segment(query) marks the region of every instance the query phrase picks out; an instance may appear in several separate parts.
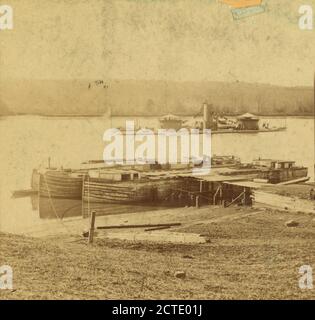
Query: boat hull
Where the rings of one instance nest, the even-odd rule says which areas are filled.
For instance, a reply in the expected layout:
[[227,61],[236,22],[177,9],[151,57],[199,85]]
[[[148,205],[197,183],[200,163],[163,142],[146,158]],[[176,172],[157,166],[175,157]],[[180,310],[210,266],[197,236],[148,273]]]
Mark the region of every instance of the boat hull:
[[56,172],[47,172],[40,174],[39,181],[39,195],[42,197],[60,198],[69,199],[82,199],[82,194],[83,178],[79,176],[72,176],[66,173],[58,171]]
[[167,201],[173,190],[179,187],[180,183],[177,179],[169,179],[153,181],[142,181],[120,182],[110,182],[107,180],[100,178],[89,178],[84,181],[83,186],[83,200],[89,202],[112,203],[118,203],[122,204],[160,202]]
[[289,181],[305,177],[307,177],[308,172],[308,168],[300,167],[302,168],[296,167],[298,168],[280,169],[268,170],[260,173],[259,178],[263,179],[267,179],[269,183],[275,184]]

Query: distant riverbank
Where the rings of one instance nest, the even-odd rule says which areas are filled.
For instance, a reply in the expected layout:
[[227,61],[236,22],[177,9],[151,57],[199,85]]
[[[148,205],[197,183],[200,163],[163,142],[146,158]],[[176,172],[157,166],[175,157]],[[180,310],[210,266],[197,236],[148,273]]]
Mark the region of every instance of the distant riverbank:
[[[8,115],[2,114],[4,115],[0,115],[0,118],[15,117],[35,116],[44,117],[50,117],[63,118],[61,117],[70,118],[87,118],[91,117],[92,118],[97,117],[120,118],[144,117],[149,118],[155,118],[163,116],[163,114],[156,115],[134,114],[113,114],[110,116],[106,114],[6,114]],[[314,114],[297,115],[291,114],[280,114],[282,115],[276,114],[260,114],[254,113],[258,116],[264,118],[287,118],[285,117],[292,118],[299,118],[303,119],[314,118]],[[195,115],[187,114],[173,114],[177,116],[187,118],[195,117]],[[235,117],[241,114],[239,113],[237,114],[224,114],[224,116],[231,117]]]

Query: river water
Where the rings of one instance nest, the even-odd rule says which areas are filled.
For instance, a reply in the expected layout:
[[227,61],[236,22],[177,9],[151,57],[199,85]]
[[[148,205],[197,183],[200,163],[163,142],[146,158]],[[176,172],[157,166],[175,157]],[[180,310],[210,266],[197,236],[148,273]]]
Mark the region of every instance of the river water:
[[[100,117],[74,117],[9,116],[0,118],[0,143],[1,147],[0,160],[1,175],[0,188],[0,230],[11,232],[24,232],[40,223],[44,219],[39,219],[38,204],[36,199],[26,198],[15,199],[11,197],[12,191],[22,189],[29,189],[32,170],[41,166],[46,167],[48,157],[51,157],[51,166],[78,167],[81,162],[91,159],[102,159],[104,147],[103,136],[104,131],[110,127],[123,127],[126,118],[118,117],[111,119]],[[314,181],[314,118],[305,118],[290,117],[286,118],[265,118],[272,125],[281,126],[285,123],[287,127],[285,131],[249,134],[242,133],[216,134],[212,136],[212,154],[221,155],[234,155],[240,157],[243,162],[250,162],[257,157],[290,160],[295,160],[297,164],[308,167],[310,179]],[[152,127],[156,126],[157,119],[152,117],[147,118],[138,117],[135,122],[141,126]],[[78,215],[82,214],[80,203],[71,203],[66,215]],[[119,208],[107,205],[105,212],[125,212],[137,209],[129,207]]]

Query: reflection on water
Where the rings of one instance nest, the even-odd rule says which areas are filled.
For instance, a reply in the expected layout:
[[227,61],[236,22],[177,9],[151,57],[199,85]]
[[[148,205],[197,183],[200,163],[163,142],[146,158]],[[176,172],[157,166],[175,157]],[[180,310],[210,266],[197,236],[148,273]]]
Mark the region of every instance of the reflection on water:
[[72,217],[88,217],[92,211],[96,211],[96,215],[99,216],[127,213],[138,212],[150,211],[167,208],[166,206],[155,205],[124,205],[114,204],[94,203],[90,203],[84,202],[80,200],[74,199],[63,199],[40,197],[31,197],[32,206],[33,210],[38,211],[40,219],[64,219]]
[[73,199],[59,199],[51,198],[37,197],[38,209],[40,219],[61,219],[78,216],[82,216],[82,207],[81,200]]

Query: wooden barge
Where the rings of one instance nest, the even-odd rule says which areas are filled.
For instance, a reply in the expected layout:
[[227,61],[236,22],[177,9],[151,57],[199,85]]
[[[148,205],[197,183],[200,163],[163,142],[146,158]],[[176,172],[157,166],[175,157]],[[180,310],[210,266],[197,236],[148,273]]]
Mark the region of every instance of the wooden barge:
[[91,202],[110,203],[119,203],[124,204],[139,203],[158,202],[166,200],[172,190],[178,188],[180,184],[179,180],[175,178],[169,178],[153,179],[145,176],[141,177],[138,173],[131,171],[108,171],[104,172],[97,172],[98,176],[90,173],[84,177],[83,184],[82,197],[83,201]]
[[[34,170],[32,177],[32,187],[39,192],[39,196],[44,197],[68,199],[81,199],[87,203],[138,204],[144,205],[149,204],[188,205],[198,202],[198,204],[216,204],[225,201],[230,204],[245,190],[234,185],[224,185],[225,182],[242,181],[252,181],[257,178],[265,183],[277,184],[307,176],[307,168],[294,166],[294,161],[285,161],[262,159],[255,160],[251,165],[242,165],[236,157],[216,157],[209,175],[198,178],[192,174],[191,166],[178,165],[176,170],[176,165],[171,165],[163,168],[159,165],[129,166],[120,166],[109,168],[98,168],[87,170],[60,170],[48,169],[41,171]],[[249,194],[246,190],[246,203],[249,203]]]
[[308,169],[305,167],[300,167],[295,165],[295,161],[274,160],[268,159],[258,159],[253,161],[254,167],[260,168],[259,179],[265,179],[268,183],[275,184],[292,180],[295,180],[301,178],[306,177],[308,173]]

